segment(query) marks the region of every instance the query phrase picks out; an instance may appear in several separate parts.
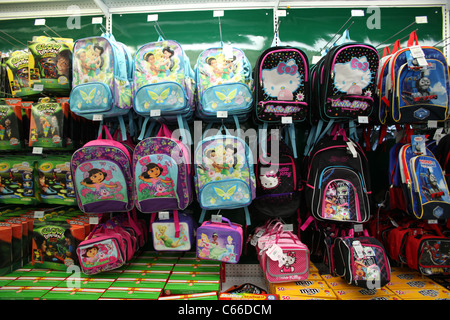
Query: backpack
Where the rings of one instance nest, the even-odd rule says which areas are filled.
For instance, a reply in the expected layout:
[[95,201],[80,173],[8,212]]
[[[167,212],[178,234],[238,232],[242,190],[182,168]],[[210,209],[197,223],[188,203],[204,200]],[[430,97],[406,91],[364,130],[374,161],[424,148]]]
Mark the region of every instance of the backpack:
[[133,186],[136,197],[136,205],[137,209],[144,213],[151,213],[166,210],[184,210],[192,201],[192,184],[193,170],[191,164],[191,159],[189,150],[184,144],[177,140],[171,138],[172,134],[166,125],[162,124],[160,129],[156,137],[147,138],[139,142],[134,149],[133,158],[133,169],[134,173]]
[[370,204],[371,184],[367,159],[364,152],[359,144],[348,138],[344,130],[336,126],[330,135],[325,135],[310,151],[304,175],[305,183],[305,199],[313,217],[320,221],[364,223],[370,218]]
[[369,235],[366,229],[363,236],[355,236],[355,232],[352,228],[347,235],[343,235],[335,239],[332,245],[332,267],[335,275],[339,276],[346,280],[349,284],[369,289],[378,289],[389,283],[391,271],[389,261],[384,248],[381,242]]
[[[250,220],[248,208],[256,194],[255,189],[256,184],[253,166],[253,155],[251,150],[244,140],[239,137],[231,135],[223,125],[216,135],[205,137],[198,143],[195,152],[195,174],[194,179],[197,198],[202,210],[200,221],[202,223],[207,209],[209,210],[244,208],[246,215],[246,219],[247,225],[250,225]],[[224,127],[225,134],[220,133]]]
[[272,47],[265,50],[259,57],[254,68],[254,84],[255,118],[257,122],[281,123],[283,117],[292,117],[292,122],[299,122],[304,121],[307,117],[309,107],[310,109],[309,100],[310,95],[309,88],[309,64],[308,57],[300,48],[288,47]]
[[[297,160],[294,156],[292,150],[283,140],[279,140],[278,159],[277,163],[271,163],[271,153],[267,151],[267,158],[262,153],[259,157],[256,166],[256,197],[252,203],[255,210],[260,214],[267,217],[287,217],[291,216],[297,212],[300,204],[302,186],[300,174],[300,170]],[[274,137],[270,136],[269,140]]]
[[319,61],[313,70],[314,74],[312,88],[316,106],[314,111],[311,111],[311,120],[313,123],[319,120],[327,122],[333,120],[339,121],[346,120],[358,120],[359,117],[369,117],[374,106],[374,100],[376,89],[376,75],[378,70],[379,60],[379,56],[377,50],[371,45],[364,43],[358,43],[350,42],[334,46]]
[[448,98],[450,91],[448,80],[449,76],[447,60],[441,51],[435,47],[427,46],[419,46],[416,32],[414,30],[410,35],[407,48],[400,49],[393,54],[387,65],[387,70],[383,72],[383,79],[386,83],[386,88],[384,92],[380,92],[381,99],[386,107],[385,116],[387,123],[419,123],[431,120],[444,121],[449,117]]
[[[89,142],[73,153],[71,161],[71,172],[76,192],[77,203],[81,211],[88,213],[121,212],[125,212],[131,210],[134,205],[134,195],[131,181],[132,177],[132,169],[131,156],[125,146],[121,142],[114,141],[106,126],[103,126],[97,139]],[[102,132],[105,131],[107,138],[102,140]]]
[[228,117],[234,116],[241,121],[245,121],[250,116],[252,108],[253,96],[252,92],[250,88],[252,80],[251,66],[244,52],[237,48],[230,48],[227,50],[223,47],[218,47],[205,50],[200,54],[194,67],[196,83],[196,93],[197,103],[196,114],[200,119],[212,121],[217,120],[218,112],[226,112]]
[[125,125],[122,118],[127,115],[132,107],[131,82],[131,63],[132,59],[124,45],[117,42],[112,34],[104,34],[99,37],[90,37],[77,40],[74,44],[73,65],[73,73],[72,90],[70,94],[70,107],[72,112],[87,119],[92,120],[96,117],[103,119],[118,118],[123,132],[125,132]]
[[[145,117],[146,120],[150,119],[161,120],[168,123],[192,119],[194,111],[194,91],[195,87],[194,78],[195,76],[188,57],[179,43],[172,40],[164,40],[161,36],[158,41],[145,44],[137,50],[134,61],[133,82],[134,109],[138,115]],[[168,58],[165,57],[166,54],[171,56]],[[142,130],[146,130],[144,125]]]
[[450,201],[448,187],[441,168],[440,164],[428,148],[425,148],[425,152],[419,152],[416,148],[417,139],[412,139],[412,144],[405,144],[401,149],[399,153],[399,166],[401,174],[403,191],[407,205],[407,212],[418,219],[445,219],[450,217]]

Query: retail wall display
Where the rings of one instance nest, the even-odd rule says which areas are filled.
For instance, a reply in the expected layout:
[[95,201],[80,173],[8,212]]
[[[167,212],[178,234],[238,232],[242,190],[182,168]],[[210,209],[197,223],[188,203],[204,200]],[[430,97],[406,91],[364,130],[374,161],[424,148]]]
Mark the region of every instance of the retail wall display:
[[1,179],[0,190],[0,203],[7,204],[27,204],[32,205],[37,203],[35,188],[34,184],[35,178],[34,161],[33,157],[17,155],[14,157],[6,156],[2,156],[0,160],[0,175]]
[[[214,136],[205,137],[201,140],[196,148],[195,155],[195,175],[194,177],[197,199],[202,209],[202,214],[200,220],[202,223],[207,210],[227,209],[244,208],[247,226],[251,224],[248,207],[256,195],[255,187],[256,183],[253,165],[253,157],[252,152],[247,143],[240,138],[230,134],[225,127],[221,127],[220,131]],[[221,130],[226,130],[223,135]]]
[[21,150],[24,145],[23,135],[22,112],[22,108],[20,102],[17,102],[12,99],[6,99],[0,103],[0,150],[4,151],[9,150]]
[[132,107],[131,83],[132,79],[132,57],[125,46],[115,41],[113,34],[104,34],[103,36],[78,39],[74,44],[73,75],[72,90],[70,94],[70,106],[72,111],[78,115],[91,120],[96,116],[103,118],[118,118],[122,125],[121,130],[125,138],[125,128],[123,122],[123,116],[127,115]]
[[[78,205],[83,212],[92,213],[117,212],[125,212],[131,210],[134,206],[134,195],[132,184],[129,182],[132,177],[132,169],[131,156],[125,146],[121,143],[113,139],[107,127],[103,126],[97,139],[87,143],[81,148],[75,151],[72,157],[71,164],[71,174],[75,186],[77,201]],[[106,139],[101,139],[104,131],[106,135]]]
[[202,259],[222,261],[228,263],[238,263],[243,250],[243,230],[241,225],[232,222],[228,219],[222,216],[221,221],[205,221],[197,230],[197,244],[196,242],[197,257]]
[[153,239],[153,246],[156,251],[189,251],[196,246],[195,239],[195,232],[197,228],[197,224],[194,220],[192,213],[187,213],[174,211],[170,214],[162,213],[153,213],[151,223],[151,231]]
[[310,88],[309,61],[307,56],[302,50],[297,48],[277,46],[269,48],[263,51],[253,67],[254,87],[255,119],[260,122],[277,123],[282,123],[282,117],[292,117],[292,122],[298,122],[303,121],[307,118],[310,105]]
[[71,88],[73,39],[67,39],[44,37],[33,37],[33,40],[28,42],[29,60],[29,81],[35,89],[40,85],[44,94],[56,94],[65,96],[69,94]]
[[241,121],[245,121],[250,115],[253,107],[252,103],[253,97],[251,89],[252,83],[252,72],[250,63],[244,52],[241,49],[223,45],[217,48],[211,48],[204,51],[199,56],[195,67],[197,100],[197,117],[209,121],[217,121],[217,118],[224,118],[220,113],[226,112],[227,117],[235,117]]
[[405,145],[400,149],[398,157],[398,163],[402,184],[403,191],[407,205],[407,210],[410,214],[418,219],[448,219],[450,216],[450,203],[449,192],[442,168],[432,152],[426,147],[425,140],[425,136],[412,135],[411,138],[411,143]]
[[378,71],[379,61],[378,51],[372,45],[365,43],[359,43],[351,42],[347,32],[342,36],[348,38],[342,43],[330,48],[326,55],[316,64],[312,70],[312,77],[315,82],[312,86],[312,92],[313,102],[316,106],[311,111],[311,123],[315,123],[320,120],[328,122],[332,120],[341,121],[357,120],[361,117],[370,117],[375,103],[376,93],[376,76]]
[[29,54],[24,51],[14,51],[10,56],[5,62],[6,66],[8,80],[13,97],[33,96],[39,94],[33,88],[30,83],[29,74]]
[[[140,47],[137,51],[134,58],[133,89],[134,102],[133,107],[137,114],[148,119],[157,120],[172,123],[176,123],[184,120],[189,121],[193,118],[195,106],[194,102],[195,76],[188,57],[179,43],[173,40],[165,40],[160,37],[159,41],[146,44]],[[142,130],[146,130],[145,125]]]
[[160,129],[155,137],[146,138],[137,144],[133,154],[133,170],[134,174],[133,181],[134,191],[136,195],[136,206],[141,212],[148,213],[170,210],[184,210],[193,201],[193,168],[191,164],[191,154],[188,148],[181,142],[172,138],[172,133],[165,124],[162,124]]

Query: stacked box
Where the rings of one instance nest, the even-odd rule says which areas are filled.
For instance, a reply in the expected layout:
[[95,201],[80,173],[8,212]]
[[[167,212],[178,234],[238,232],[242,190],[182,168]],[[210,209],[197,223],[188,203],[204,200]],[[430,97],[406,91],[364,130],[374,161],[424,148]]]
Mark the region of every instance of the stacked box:
[[47,293],[53,288],[51,287],[41,287],[37,286],[29,287],[9,286],[0,287],[0,300],[39,300]]

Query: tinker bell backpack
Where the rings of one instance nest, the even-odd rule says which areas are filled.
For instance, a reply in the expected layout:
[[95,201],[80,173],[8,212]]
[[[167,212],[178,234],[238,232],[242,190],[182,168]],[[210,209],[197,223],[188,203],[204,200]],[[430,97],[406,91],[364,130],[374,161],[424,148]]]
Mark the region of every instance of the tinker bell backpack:
[[252,78],[251,65],[243,51],[237,48],[222,46],[205,50],[199,55],[196,65],[194,69],[196,78],[197,103],[196,114],[199,118],[208,121],[214,121],[219,117],[225,120],[224,118],[236,118],[241,121],[245,121],[251,114],[253,98],[251,87]]
[[190,64],[190,60],[179,43],[173,40],[164,40],[161,36],[158,41],[148,43],[140,47],[135,54],[133,80],[134,109],[138,115],[144,117],[146,123],[142,127],[141,138],[146,130],[146,125],[149,120],[156,120],[168,123],[178,123],[180,127],[186,127],[185,121],[192,119],[194,111],[194,73]]
[[134,173],[133,186],[136,197],[136,205],[137,209],[144,213],[151,213],[169,210],[184,210],[192,201],[192,178],[193,174],[189,149],[181,142],[172,138],[172,134],[166,125],[162,124],[160,129],[156,136],[147,138],[141,141],[137,144],[133,154],[133,165]]
[[77,40],[74,44],[73,60],[72,64],[73,72],[72,90],[70,94],[70,103],[71,111],[77,115],[90,120],[116,119],[120,122],[122,132],[125,133],[125,127],[124,118],[129,112],[132,107],[131,82],[131,68],[132,58],[126,46],[116,41],[113,35],[108,33],[98,37],[90,37]]
[[[103,126],[97,139],[89,142],[73,153],[71,161],[71,173],[76,191],[77,202],[80,210],[86,213],[126,212],[132,209],[134,205],[134,195],[132,186],[130,182],[132,175],[131,156],[127,148],[121,143],[113,139],[106,126]],[[102,132],[105,131],[107,139],[102,139]]]
[[[223,125],[216,135],[208,136],[203,138],[196,147],[195,156],[195,174],[194,178],[196,190],[197,198],[202,210],[200,221],[202,223],[207,210],[214,210],[244,208],[246,216],[246,224],[251,225],[248,207],[256,195],[256,183],[253,165],[253,155],[251,150],[244,140],[237,136],[231,135]],[[225,134],[220,133],[224,128]]]

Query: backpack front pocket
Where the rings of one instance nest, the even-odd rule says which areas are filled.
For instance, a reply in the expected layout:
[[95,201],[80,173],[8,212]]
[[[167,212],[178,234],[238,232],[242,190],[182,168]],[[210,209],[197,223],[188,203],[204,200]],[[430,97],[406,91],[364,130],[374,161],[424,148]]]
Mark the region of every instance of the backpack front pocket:
[[248,86],[242,83],[235,83],[233,84],[227,84],[217,85],[207,88],[202,95],[202,106],[203,112],[209,115],[215,115],[219,111],[227,111],[229,115],[246,112],[251,108],[253,99],[252,93],[248,87]]
[[106,113],[105,112],[111,111],[113,102],[111,90],[107,85],[101,82],[93,82],[91,83],[81,84],[73,88],[70,94],[70,103],[71,111],[77,114]]
[[84,274],[95,274],[106,271],[115,269],[121,266],[126,262],[124,252],[123,252],[119,243],[119,238],[107,236],[102,236],[97,239],[93,239],[80,244],[77,249],[77,252],[82,269]]
[[150,116],[150,112],[153,110],[160,110],[161,115],[165,115],[176,114],[183,110],[187,106],[187,101],[185,92],[181,85],[175,82],[164,82],[160,83],[145,85],[138,89],[135,95],[134,107],[137,113],[144,116]]
[[252,199],[251,190],[249,186],[245,181],[238,179],[230,179],[226,180],[213,181],[204,185],[200,191],[200,203],[203,209],[220,209],[222,208],[227,209],[243,207],[249,205]]
[[328,167],[322,173],[319,182],[319,189],[315,191],[318,197],[318,209],[321,214],[321,219],[340,221],[345,221],[364,222],[367,218],[366,209],[368,199],[365,193],[365,188],[364,183],[360,175],[350,168],[342,167]]

